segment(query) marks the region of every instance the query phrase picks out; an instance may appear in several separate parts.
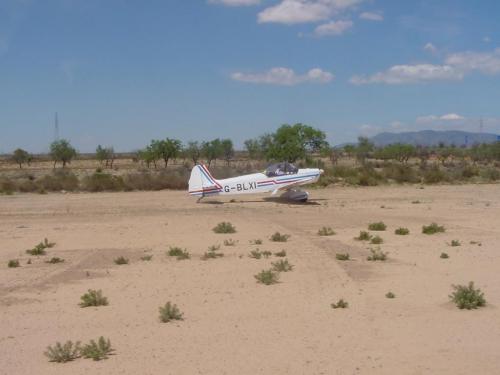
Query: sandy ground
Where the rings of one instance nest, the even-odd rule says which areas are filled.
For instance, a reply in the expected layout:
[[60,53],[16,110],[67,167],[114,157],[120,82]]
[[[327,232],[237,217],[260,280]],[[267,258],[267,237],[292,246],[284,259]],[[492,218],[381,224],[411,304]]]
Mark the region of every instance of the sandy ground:
[[[0,196],[0,374],[165,374],[500,374],[500,251],[500,185],[469,186],[342,188],[311,191],[313,201],[307,205],[290,205],[251,196],[235,202],[197,204],[183,192],[150,192]],[[95,339],[102,335],[111,339],[116,354],[99,363],[81,358],[65,364],[50,363],[42,352],[57,341]],[[257,284],[253,276],[279,258],[251,259],[247,253],[257,247],[275,252],[285,248],[294,271],[281,274],[279,284],[268,286]],[[473,311],[458,310],[448,299],[452,284],[462,284],[472,280],[486,293],[487,307]],[[387,262],[367,262],[368,245],[352,239],[371,222],[382,220],[387,224],[382,249],[390,254]],[[79,308],[80,296],[90,288],[101,289],[110,302],[107,307]],[[184,312],[185,320],[171,323],[159,323],[158,307],[170,300]],[[210,245],[219,244],[229,237],[238,241],[235,247],[221,247],[225,257],[206,261],[199,259]],[[24,252],[46,237],[57,244],[43,257],[30,257]],[[165,256],[169,245],[186,247],[192,259],[180,261]],[[237,233],[229,235],[215,234],[211,230],[220,221],[231,221],[237,228]],[[434,221],[446,227],[446,232],[430,236],[421,233],[421,227]],[[268,237],[276,231],[292,235],[287,243],[272,243]],[[338,233],[330,237],[318,237],[317,230],[326,224]],[[331,309],[330,304],[342,297],[350,303],[347,309]],[[130,258],[130,265],[116,266],[112,260],[121,255]],[[401,226],[410,228],[409,236],[395,236],[394,229]],[[336,261],[335,253],[350,252],[351,261]],[[62,264],[45,264],[52,255],[66,259]],[[8,259],[20,259],[20,268],[7,268]],[[151,262],[140,261],[143,254],[154,254]],[[248,243],[257,237],[264,241],[259,247]],[[454,238],[463,244],[454,248],[447,244]],[[396,294],[395,300],[384,297],[389,290]],[[449,253],[450,259],[439,259],[442,251]]]

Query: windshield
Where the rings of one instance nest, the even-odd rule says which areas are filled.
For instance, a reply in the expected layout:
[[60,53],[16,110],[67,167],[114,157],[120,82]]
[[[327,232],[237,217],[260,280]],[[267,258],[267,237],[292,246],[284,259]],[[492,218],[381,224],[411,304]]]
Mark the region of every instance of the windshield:
[[270,177],[274,176],[278,176],[291,174],[295,174],[298,172],[298,168],[296,167],[292,164],[285,162],[281,163],[279,163],[273,164],[268,167],[265,172],[266,176]]

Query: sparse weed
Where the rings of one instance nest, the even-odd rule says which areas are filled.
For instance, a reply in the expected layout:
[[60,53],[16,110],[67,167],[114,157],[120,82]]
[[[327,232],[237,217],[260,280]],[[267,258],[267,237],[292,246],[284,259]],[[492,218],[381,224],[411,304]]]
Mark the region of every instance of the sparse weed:
[[336,255],[336,259],[340,261],[346,261],[350,259],[350,255],[347,253],[337,253]]
[[264,258],[269,258],[272,254],[272,252],[267,250],[263,251],[261,252],[263,253],[261,253]]
[[142,261],[151,261],[153,257],[153,255],[149,254],[145,255],[140,258]]
[[64,262],[65,260],[61,258],[57,257],[52,257],[50,260],[46,261],[46,263],[55,264]]
[[95,290],[89,289],[88,292],[81,296],[81,298],[82,302],[79,304],[82,308],[87,307],[104,306],[108,305],[108,299],[102,295],[102,291],[100,290]]
[[430,223],[432,224],[425,226],[425,224],[422,228],[422,233],[430,235],[437,233],[445,232],[445,230],[444,226],[439,226],[439,225],[435,223]]
[[287,241],[290,236],[291,235],[283,234],[279,233],[281,232],[275,232],[270,238],[271,241],[276,242],[287,242]]
[[470,244],[480,246],[482,246],[482,243],[478,241],[470,241]]
[[443,252],[442,252],[440,256],[441,259],[448,259],[449,257],[449,255],[447,253]]
[[261,284],[269,285],[277,283],[279,279],[279,273],[273,270],[274,269],[271,269],[267,270],[262,270],[261,272],[254,276],[256,278],[258,283],[263,283]]
[[330,227],[325,227],[325,226],[318,230],[318,235],[321,236],[331,236],[336,234],[336,232]]
[[453,247],[461,246],[461,244],[459,240],[452,240],[450,244],[449,245]]
[[359,236],[354,238],[357,240],[362,241],[367,241],[371,239],[372,237],[369,232],[365,231],[360,231]]
[[234,246],[236,245],[238,241],[231,239],[227,239],[225,240],[224,241],[224,246]]
[[370,243],[373,244],[381,244],[383,243],[383,239],[379,236],[377,236],[379,235],[375,236],[371,239]]
[[217,251],[219,250],[221,246],[219,245],[211,245],[210,247],[209,245],[208,251],[213,252]]
[[260,259],[262,256],[262,254],[260,250],[258,249],[254,249],[256,250],[251,250],[249,256],[250,257],[256,259]]
[[217,225],[217,226],[213,228],[213,231],[216,233],[234,233],[236,232],[236,228],[229,222],[222,222],[218,224]]
[[191,258],[189,253],[186,249],[182,249],[179,247],[174,247],[170,246],[168,251],[167,254],[169,256],[176,257],[178,261],[179,260],[183,260]]
[[15,268],[20,267],[20,262],[17,260],[9,260],[8,263],[8,267],[11,268]]
[[109,355],[113,350],[109,339],[106,340],[102,335],[96,343],[93,339],[87,344],[82,347],[81,352],[82,356],[85,358],[93,359],[94,361],[98,361],[103,359],[107,359]]
[[375,223],[371,223],[368,225],[368,229],[374,231],[385,231],[386,229],[386,225],[382,222],[373,222]]
[[115,259],[114,258],[114,263],[118,265],[124,265],[129,263],[129,259],[122,256],[119,257]]
[[394,293],[389,291],[389,292],[385,294],[385,297],[391,299],[395,298],[396,297]]
[[27,264],[32,264],[32,261],[30,257],[26,263]]
[[74,360],[80,356],[80,350],[81,350],[79,342],[73,343],[72,341],[68,341],[64,344],[57,342],[53,347],[49,345],[44,353],[45,356],[49,358],[49,361],[54,362],[63,363]]
[[205,252],[203,256],[200,258],[203,260],[214,259],[219,258],[224,256],[224,254],[223,253],[219,253],[214,250],[210,250],[209,248],[209,251]]
[[409,229],[404,227],[400,227],[395,230],[395,234],[398,235],[408,235],[410,233]]
[[287,259],[283,259],[285,260],[280,260],[276,262],[272,262],[273,270],[277,272],[287,272],[292,271],[292,270],[294,266],[293,265],[289,263]]
[[474,284],[471,280],[467,286],[463,285],[452,285],[454,291],[449,297],[451,301],[455,303],[459,309],[475,309],[484,306],[486,302],[484,295],[479,288],[474,288]]
[[260,239],[254,239],[256,240],[251,240],[250,243],[254,245],[260,245],[264,242]]
[[338,303],[331,303],[331,307],[334,309],[342,308],[343,309],[348,307],[348,302],[347,302],[342,299],[340,299],[336,302]]
[[414,204],[419,204],[422,202],[419,200],[415,200],[410,203]]
[[171,321],[172,320],[183,320],[183,312],[182,314],[177,306],[178,305],[173,304],[169,301],[163,306],[159,308],[159,313],[160,313],[159,317],[160,321],[166,323]]
[[378,248],[376,249],[370,249],[371,254],[367,257],[367,260],[370,261],[385,261],[387,258],[387,253],[382,251]]
[[275,256],[280,257],[285,257],[287,254],[285,250],[280,250],[282,251],[276,252],[274,254]]

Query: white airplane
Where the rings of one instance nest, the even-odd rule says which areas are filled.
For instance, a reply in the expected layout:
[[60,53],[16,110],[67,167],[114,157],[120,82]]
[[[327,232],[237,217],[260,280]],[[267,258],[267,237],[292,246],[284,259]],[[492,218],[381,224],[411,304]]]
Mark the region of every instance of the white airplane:
[[263,193],[270,192],[275,195],[280,191],[285,191],[280,197],[290,200],[303,202],[307,201],[309,195],[307,192],[297,189],[298,186],[309,184],[316,182],[324,171],[321,169],[313,168],[299,169],[289,163],[284,162],[270,165],[264,172],[251,174],[220,180],[215,179],[211,174],[205,165],[195,165],[192,170],[189,181],[189,194],[193,196],[198,196],[199,200],[207,196],[249,194]]

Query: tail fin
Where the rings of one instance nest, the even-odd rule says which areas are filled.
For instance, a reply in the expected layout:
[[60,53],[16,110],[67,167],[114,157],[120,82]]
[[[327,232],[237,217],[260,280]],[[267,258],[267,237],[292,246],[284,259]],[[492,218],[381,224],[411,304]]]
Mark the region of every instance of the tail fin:
[[222,186],[218,182],[210,173],[208,169],[205,165],[195,165],[192,170],[189,181],[189,194],[196,196],[203,196],[207,195],[220,193],[222,190]]

